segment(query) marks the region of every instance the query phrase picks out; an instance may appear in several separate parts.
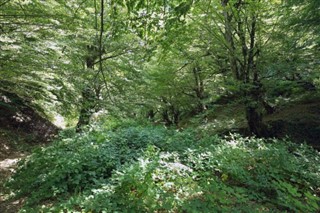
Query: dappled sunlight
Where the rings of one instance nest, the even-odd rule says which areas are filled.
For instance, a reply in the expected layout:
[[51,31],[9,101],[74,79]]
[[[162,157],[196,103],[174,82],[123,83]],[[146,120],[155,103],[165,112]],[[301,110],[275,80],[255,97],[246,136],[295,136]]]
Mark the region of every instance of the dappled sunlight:
[[13,168],[16,164],[17,164],[20,159],[21,161],[21,157],[24,157],[22,156],[19,158],[9,159],[5,159],[1,161],[0,162],[0,170],[7,170],[11,168],[12,170]]
[[56,114],[54,117],[53,123],[58,127],[64,129],[66,127],[66,123],[64,119],[64,117],[59,114]]
[[227,129],[231,129],[235,127],[236,121],[235,119],[226,118],[224,119],[215,119],[212,121],[202,125],[203,126],[202,128],[206,130],[219,130],[227,128]]
[[320,149],[320,101],[319,0],[215,0],[211,1],[177,0],[168,1],[150,0],[123,1],[87,0],[0,0],[0,213],[28,212],[104,213],[127,212],[134,213],[263,212],[320,212],[320,154],[316,149]]
[[[286,199],[290,204],[289,209],[296,210],[308,209],[312,211],[317,208],[318,197],[313,195],[315,189],[311,189],[309,183],[317,188],[320,183],[317,177],[320,173],[319,153],[315,156],[315,151],[303,145],[299,146],[286,141],[274,139],[272,141],[258,138],[242,137],[238,134],[234,134],[221,138],[215,135],[198,138],[197,133],[190,130],[177,131],[157,126],[144,127],[139,125],[132,125],[107,129],[103,123],[92,124],[89,131],[70,137],[66,136],[50,146],[37,151],[26,160],[9,182],[10,188],[18,192],[19,196],[28,195],[26,210],[30,207],[37,205],[45,198],[55,199],[71,192],[72,196],[65,202],[41,207],[42,211],[67,209],[73,211],[81,206],[83,211],[97,211],[109,209],[113,211],[122,211],[126,209],[141,212],[151,208],[153,213],[159,211],[165,206],[172,211],[179,211],[186,209],[199,210],[200,206],[206,205],[206,212],[219,211],[223,209],[233,210],[251,208],[248,203],[255,203],[255,209],[262,209],[266,201],[272,210],[282,209],[281,199]],[[287,195],[286,190],[292,190],[296,194]],[[55,180],[52,184],[46,185],[51,180]],[[302,201],[307,204],[298,205]],[[296,198],[297,193],[302,195]],[[36,182],[38,187],[33,187]]]

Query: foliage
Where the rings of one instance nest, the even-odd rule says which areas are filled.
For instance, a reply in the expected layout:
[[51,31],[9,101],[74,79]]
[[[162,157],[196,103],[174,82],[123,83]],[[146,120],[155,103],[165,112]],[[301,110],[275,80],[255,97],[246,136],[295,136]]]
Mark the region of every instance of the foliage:
[[[101,129],[98,131],[93,129],[87,133],[80,135],[76,135],[71,138],[63,138],[47,148],[43,148],[36,150],[32,156],[21,162],[18,170],[9,185],[18,190],[18,195],[30,195],[30,202],[35,202],[71,192],[79,192],[97,182],[106,179],[111,176],[111,171],[122,164],[136,158],[141,148],[145,148],[151,137],[155,140],[156,136],[151,129],[146,129],[141,132],[139,127],[133,128],[121,129],[114,131]],[[40,190],[36,193],[32,193],[35,189]],[[160,135],[158,140],[162,140],[162,135]]]
[[[0,4],[0,90],[13,93],[25,100],[34,108],[53,119],[59,114],[72,123],[79,116],[77,132],[72,128],[61,132],[59,138],[50,146],[36,150],[31,156],[21,162],[17,171],[7,185],[12,189],[17,197],[27,197],[25,212],[31,211],[144,212],[259,212],[263,211],[314,212],[319,211],[319,153],[304,145],[295,145],[286,140],[246,138],[234,134],[224,139],[211,132],[233,127],[244,128],[242,119],[247,119],[250,131],[258,135],[264,135],[263,114],[274,112],[274,108],[308,91],[313,92],[319,88],[319,1],[277,0],[220,0],[206,1],[181,0],[161,1],[139,0],[85,1],[39,0],[16,1],[6,0]],[[146,117],[153,122],[181,127],[181,120],[194,121],[196,129],[177,130],[151,125],[144,121]],[[223,98],[232,100],[233,106],[225,110],[226,118],[211,122],[212,117],[224,117],[221,108],[226,108]],[[96,123],[89,125],[97,111],[101,111]],[[3,100],[0,105],[11,105]],[[41,209],[43,204],[53,203]]]
[[[319,160],[319,153],[305,145],[293,144],[286,140],[247,138],[234,135],[224,138],[197,133],[193,130],[186,130],[179,132],[161,127],[151,126],[142,127],[131,123],[131,127],[118,125],[114,128],[106,127],[102,125],[96,126],[89,131],[76,135],[71,138],[62,137],[49,147],[38,151],[21,163],[17,172],[7,185],[19,196],[28,196],[27,203],[25,207],[25,212],[40,211],[62,211],[73,212],[77,211],[96,212],[220,212],[241,211],[248,212],[289,211],[316,212],[319,208],[320,199],[317,191],[320,185],[318,177],[320,173]],[[42,202],[48,199],[55,204],[50,207],[40,207]]]
[[[72,102],[76,100],[75,94],[71,92],[75,90],[69,83],[63,80],[68,78],[65,72],[67,70],[76,70],[77,68],[71,64],[68,58],[63,58],[66,44],[62,39],[68,34],[64,24],[72,21],[70,15],[70,8],[63,2],[57,2],[52,0],[44,2],[31,0],[33,1],[4,1],[0,4],[1,12],[0,18],[1,28],[0,48],[1,50],[0,57],[1,89],[15,93],[24,99],[31,100],[33,104],[44,111],[48,116],[53,116],[57,113],[64,114],[67,118],[72,113]],[[69,109],[69,115],[62,112],[62,108]],[[55,108],[60,110],[52,110]]]
[[[56,114],[61,114],[71,126],[81,111],[93,112],[101,109],[120,117],[145,117],[152,109],[155,121],[179,125],[181,120],[186,120],[207,110],[209,104],[221,96],[234,91],[240,82],[230,88],[230,82],[235,68],[230,61],[240,69],[248,70],[255,66],[248,78],[252,78],[253,71],[257,72],[259,80],[265,86],[267,99],[274,100],[273,88],[282,83],[283,78],[294,78],[316,84],[319,82],[319,63],[318,58],[319,40],[317,23],[318,17],[317,9],[319,5],[318,1],[301,1],[291,0],[282,2],[276,1],[226,1],[226,8],[218,1],[177,1],[149,1],[145,0],[133,1],[116,0],[105,2],[104,6],[102,1],[85,1],[77,0],[65,2],[59,0],[37,1],[28,1],[6,1],[0,4],[1,12],[0,64],[1,82],[0,89],[13,92],[25,99],[29,100],[45,114],[50,115],[53,121]],[[88,87],[95,92],[93,100],[86,100],[83,93]],[[231,40],[226,38],[226,27],[230,27]],[[295,81],[288,86],[295,87]],[[226,16],[230,19],[227,24]]]

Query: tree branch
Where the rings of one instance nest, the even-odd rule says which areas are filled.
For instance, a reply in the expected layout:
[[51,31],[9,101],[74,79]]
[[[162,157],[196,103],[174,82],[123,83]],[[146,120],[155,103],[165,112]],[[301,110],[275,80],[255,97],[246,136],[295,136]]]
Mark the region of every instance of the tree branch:
[[109,56],[99,59],[100,60],[93,63],[95,64],[100,63],[106,60],[118,57],[119,56],[126,54],[126,52],[124,52],[114,55]]

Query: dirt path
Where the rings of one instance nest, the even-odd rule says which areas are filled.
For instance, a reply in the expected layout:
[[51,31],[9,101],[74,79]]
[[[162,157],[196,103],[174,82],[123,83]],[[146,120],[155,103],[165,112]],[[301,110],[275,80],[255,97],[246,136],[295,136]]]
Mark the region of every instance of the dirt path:
[[10,191],[3,186],[5,182],[14,172],[16,167],[19,160],[27,156],[27,153],[23,151],[17,147],[15,142],[16,138],[12,137],[8,132],[4,132],[0,129],[0,213],[14,213],[18,212],[21,207],[23,203],[23,199],[17,200],[9,200]]
[[9,191],[3,186],[6,180],[11,176],[15,169],[18,162],[21,158],[25,157],[25,154],[24,154],[16,152],[14,153],[10,153],[10,154],[7,159],[2,159],[0,162],[0,212],[3,213],[13,213],[18,212],[21,207],[23,203],[23,199],[17,200],[9,200],[10,191]]
[[23,203],[23,200],[9,200],[8,197],[10,192],[6,190],[4,186],[3,185],[6,180],[11,176],[15,169],[17,162],[25,155],[18,153],[14,153],[17,154],[15,158],[12,158],[16,155],[9,156],[11,157],[0,161],[0,212],[3,213],[13,213],[18,212],[18,211],[21,207]]
[[22,199],[16,200],[18,199],[9,199],[10,193],[11,193],[8,189],[4,187],[4,184],[10,177],[15,171],[18,162],[23,158],[27,157],[31,153],[33,149],[39,147],[43,147],[49,144],[49,141],[43,142],[43,140],[34,137],[34,135],[13,129],[6,129],[0,128],[0,213],[14,213],[18,212],[21,208],[23,204],[24,200]]

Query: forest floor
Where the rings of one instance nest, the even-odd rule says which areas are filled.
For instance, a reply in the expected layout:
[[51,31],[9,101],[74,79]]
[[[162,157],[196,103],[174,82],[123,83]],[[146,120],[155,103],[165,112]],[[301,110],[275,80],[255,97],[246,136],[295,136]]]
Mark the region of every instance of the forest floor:
[[[275,136],[284,137],[289,134],[294,138],[299,139],[297,142],[307,141],[316,148],[320,149],[320,97],[313,98],[315,97],[301,100],[293,101],[278,108],[274,114],[265,117],[265,121],[268,125],[270,124],[275,131]],[[33,138],[32,135],[18,132],[14,130],[8,130],[0,129],[0,213],[14,213],[19,211],[24,201],[23,199],[15,200],[9,199],[10,193],[4,186],[5,181],[13,174],[19,160],[28,156],[34,148],[46,146],[48,143],[40,143]],[[209,121],[208,123],[213,126],[213,130],[221,129],[230,130],[235,126],[239,127],[243,127],[245,121],[239,109],[230,109],[226,108],[219,113],[219,116]],[[233,114],[229,112],[233,110]],[[234,117],[238,117],[238,119],[234,119]],[[216,123],[220,123],[220,125],[216,125]],[[229,116],[232,115],[232,120]]]
[[272,133],[274,137],[281,138],[289,136],[292,141],[300,143],[305,142],[310,145],[319,150],[320,150],[320,94],[309,94],[299,99],[291,101],[278,108],[272,115],[265,116],[264,120],[265,124],[269,126]]
[[[299,143],[305,142],[317,149],[320,150],[320,93],[315,93],[309,92],[294,98],[284,98],[280,97],[274,113],[264,116],[263,122],[268,129],[269,137],[284,138],[289,137],[291,141]],[[221,134],[228,134],[228,132],[239,132],[244,134],[248,134],[246,120],[244,112],[244,106],[238,103],[231,103],[229,104],[223,104],[214,106],[209,115],[208,114],[209,119],[203,126],[210,131],[215,131]]]
[[43,144],[31,142],[29,136],[25,134],[17,132],[12,132],[14,131],[0,129],[0,213],[17,213],[23,204],[24,199],[9,199],[10,193],[4,186],[5,181],[14,173],[16,167],[18,162],[23,158],[24,158],[30,154],[32,149],[43,145]]

